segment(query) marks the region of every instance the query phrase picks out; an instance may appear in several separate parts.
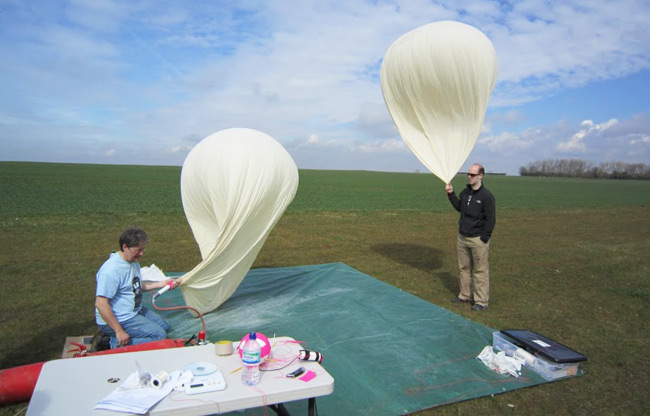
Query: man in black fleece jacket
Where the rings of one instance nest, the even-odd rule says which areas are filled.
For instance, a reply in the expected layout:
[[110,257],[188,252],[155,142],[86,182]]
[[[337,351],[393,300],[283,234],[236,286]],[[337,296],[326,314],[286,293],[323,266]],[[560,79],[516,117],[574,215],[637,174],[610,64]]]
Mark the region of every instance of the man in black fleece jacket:
[[468,185],[460,194],[460,199],[455,193],[451,184],[446,184],[445,188],[450,202],[455,209],[460,212],[459,231],[457,242],[458,264],[460,270],[459,283],[460,288],[458,296],[453,299],[453,303],[468,303],[473,301],[472,310],[479,311],[487,309],[489,300],[489,252],[490,238],[496,222],[495,205],[495,199],[491,192],[483,185],[484,167],[478,164],[473,164],[468,171]]

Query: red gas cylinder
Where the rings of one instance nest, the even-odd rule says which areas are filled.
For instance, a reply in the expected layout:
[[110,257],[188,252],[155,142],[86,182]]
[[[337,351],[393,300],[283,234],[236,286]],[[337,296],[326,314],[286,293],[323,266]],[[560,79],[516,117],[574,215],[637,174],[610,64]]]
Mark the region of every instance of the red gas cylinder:
[[29,400],[33,392],[40,373],[41,369],[45,362],[32,364],[0,370],[0,404],[5,404],[19,402]]
[[164,339],[135,345],[129,345],[118,348],[84,354],[83,356],[91,356],[100,355],[121,353],[142,351],[173,348],[183,347],[187,340],[179,339]]

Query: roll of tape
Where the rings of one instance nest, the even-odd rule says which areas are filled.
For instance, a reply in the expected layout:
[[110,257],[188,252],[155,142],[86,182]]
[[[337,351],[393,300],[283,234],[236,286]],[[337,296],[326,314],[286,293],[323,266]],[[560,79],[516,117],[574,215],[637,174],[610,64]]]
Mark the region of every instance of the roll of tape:
[[232,342],[227,340],[222,340],[224,341],[219,341],[215,344],[216,352],[217,355],[229,355],[233,353],[233,349]]
[[165,370],[161,370],[161,371],[151,378],[150,382],[153,387],[157,388],[161,388],[165,382],[169,379],[169,375]]

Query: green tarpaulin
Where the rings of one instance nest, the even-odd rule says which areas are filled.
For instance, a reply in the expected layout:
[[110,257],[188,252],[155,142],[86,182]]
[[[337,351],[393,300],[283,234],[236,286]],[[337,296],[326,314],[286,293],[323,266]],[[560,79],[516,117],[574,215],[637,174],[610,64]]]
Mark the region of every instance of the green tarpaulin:
[[[334,394],[316,399],[319,415],[401,415],[450,403],[503,392],[547,382],[534,372],[524,369],[520,378],[497,374],[475,358],[484,347],[492,344],[493,329],[469,320],[362,273],[342,263],[320,265],[251,270],[232,297],[218,309],[204,316],[209,341],[229,340],[237,341],[250,331],[261,332],[268,336],[289,336],[304,342],[303,347],[324,354],[323,365],[335,380]],[[188,338],[202,329],[200,321],[185,310],[160,312],[172,325],[169,338]],[[156,305],[163,307],[183,304],[182,294],[178,290],[169,292],[157,299]],[[287,404],[287,409],[300,415],[306,408],[306,401]],[[260,409],[253,409],[243,414],[262,414]]]

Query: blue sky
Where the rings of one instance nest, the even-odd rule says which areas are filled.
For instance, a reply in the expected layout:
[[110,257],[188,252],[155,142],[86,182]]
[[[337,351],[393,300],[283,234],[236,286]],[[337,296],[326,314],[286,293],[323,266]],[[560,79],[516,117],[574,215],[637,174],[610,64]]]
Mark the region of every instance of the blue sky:
[[45,1],[0,0],[0,160],[122,164],[181,165],[190,149],[204,137],[230,127],[256,128],[280,141],[301,168],[426,172],[399,136],[384,103],[379,82],[379,69],[386,50],[399,36],[419,26],[440,20],[456,20],[476,27],[492,40],[499,62],[498,80],[489,103],[483,129],[465,167],[475,161],[483,163],[489,171],[516,174],[521,166],[540,159],[578,158],[596,162],[650,163],[650,7],[648,0],[590,1],[359,1],[276,0],[272,1],[62,0]]

